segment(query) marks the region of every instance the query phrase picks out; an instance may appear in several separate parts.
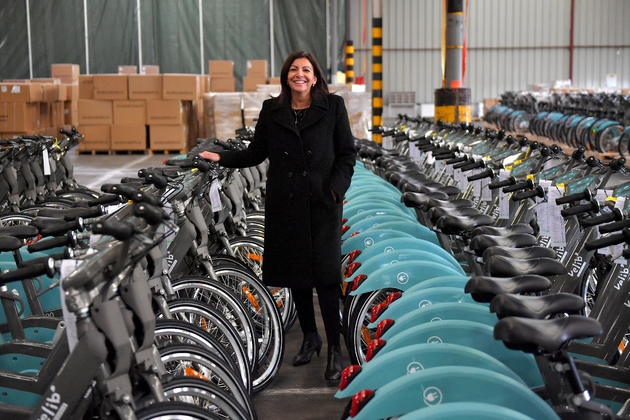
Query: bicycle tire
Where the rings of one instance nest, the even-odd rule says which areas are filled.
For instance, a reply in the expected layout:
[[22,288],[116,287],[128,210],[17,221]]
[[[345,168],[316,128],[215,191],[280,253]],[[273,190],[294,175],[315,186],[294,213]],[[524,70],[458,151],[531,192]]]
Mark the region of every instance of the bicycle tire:
[[197,378],[183,377],[171,380],[163,384],[164,393],[167,399],[171,401],[179,401],[195,405],[210,411],[221,419],[240,420],[254,420],[258,418],[255,412],[250,412],[244,407],[230,394],[223,389],[210,382]]
[[217,309],[237,330],[245,348],[252,353],[253,362],[257,363],[258,357],[258,338],[251,318],[247,313],[245,307],[233,291],[229,287],[222,283],[202,276],[183,276],[179,278],[171,280],[171,284],[176,295],[181,298],[188,298],[204,302],[212,307]]
[[252,403],[249,392],[242,383],[238,374],[231,369],[228,365],[207,350],[197,346],[183,344],[185,345],[170,345],[158,349],[159,355],[163,363],[170,381],[175,378],[182,377],[196,377],[213,383],[230,394],[244,407],[251,407]]
[[136,412],[136,420],[221,420],[221,418],[202,408],[186,403],[170,401],[166,401],[153,404]]
[[[169,310],[175,319],[180,319],[198,326],[216,338],[226,349],[239,368],[241,375],[251,381],[251,375],[254,370],[255,361],[253,351],[250,356],[245,349],[237,331],[234,326],[229,323],[217,309],[213,308],[208,304],[199,300],[189,299],[178,299],[168,302]],[[162,319],[160,314],[157,319]]]
[[174,343],[180,344],[185,343],[195,345],[210,352],[227,365],[241,378],[241,382],[248,387],[247,378],[241,376],[240,371],[237,365],[229,355],[227,351],[215,338],[198,326],[179,320],[167,320],[161,319],[156,321],[154,340],[158,349]]
[[352,364],[362,365],[366,360],[366,353],[367,347],[374,336],[375,331],[371,332],[366,328],[370,322],[371,310],[375,305],[384,301],[388,295],[398,289],[381,289],[372,292],[361,294],[356,301],[354,308],[350,314],[350,321],[348,327],[348,335],[347,337],[348,351]]
[[257,373],[253,382],[254,392],[259,392],[271,383],[281,365],[284,353],[284,327],[280,313],[268,289],[257,277],[235,265],[231,266],[217,264],[214,268],[218,278],[234,291],[244,304],[247,305],[259,338],[259,353]]

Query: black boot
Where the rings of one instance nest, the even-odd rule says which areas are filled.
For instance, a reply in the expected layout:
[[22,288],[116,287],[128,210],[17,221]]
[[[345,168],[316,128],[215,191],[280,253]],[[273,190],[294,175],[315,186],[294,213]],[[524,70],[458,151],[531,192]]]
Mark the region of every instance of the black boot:
[[343,368],[343,358],[341,353],[341,349],[340,345],[334,345],[328,347],[328,357],[327,364],[325,372],[325,379],[328,381],[335,381],[340,379],[341,372]]
[[300,350],[297,355],[293,359],[293,365],[298,366],[308,364],[311,360],[313,353],[317,352],[319,357],[322,346],[322,339],[316,331],[311,333],[305,333],[303,341]]

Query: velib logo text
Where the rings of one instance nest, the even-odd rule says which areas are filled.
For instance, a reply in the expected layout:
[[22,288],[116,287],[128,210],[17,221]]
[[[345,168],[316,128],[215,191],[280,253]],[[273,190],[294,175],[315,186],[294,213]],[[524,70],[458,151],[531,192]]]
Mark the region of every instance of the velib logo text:
[[56,392],[55,386],[51,386],[49,389],[51,394],[45,398],[43,404],[40,408],[42,412],[39,416],[37,420],[55,420],[61,418],[63,414],[66,410],[68,406],[66,403],[62,403],[60,394]]

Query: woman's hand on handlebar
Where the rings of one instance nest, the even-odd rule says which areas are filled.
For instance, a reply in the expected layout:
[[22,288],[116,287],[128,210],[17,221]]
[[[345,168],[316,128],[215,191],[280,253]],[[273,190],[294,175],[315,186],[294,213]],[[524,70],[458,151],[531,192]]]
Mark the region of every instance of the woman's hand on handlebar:
[[204,159],[214,162],[219,162],[221,158],[220,154],[212,152],[207,151],[203,151],[198,155]]

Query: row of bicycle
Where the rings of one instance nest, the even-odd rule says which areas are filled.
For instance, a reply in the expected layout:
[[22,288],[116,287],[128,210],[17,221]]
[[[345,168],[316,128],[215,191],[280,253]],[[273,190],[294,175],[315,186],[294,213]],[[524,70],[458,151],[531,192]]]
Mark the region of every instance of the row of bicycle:
[[[81,187],[71,176],[71,164],[65,159],[64,171],[71,187],[66,193],[23,206],[25,211],[0,215],[0,260],[4,274],[0,275],[1,324],[0,365],[0,418],[126,418],[257,419],[251,397],[271,383],[283,359],[284,332],[296,319],[288,290],[268,290],[259,278],[264,234],[263,200],[265,167],[235,173],[195,158],[200,151],[216,145],[203,144],[188,155],[169,160],[165,166],[140,170],[138,176],[117,184],[103,185],[100,192]],[[74,130],[62,142],[46,138],[29,138],[41,151],[48,142],[67,143],[64,154],[82,137]]]
[[396,138],[396,149],[382,149],[369,142],[357,143],[363,168],[357,170],[344,206],[345,301],[343,323],[347,347],[354,365],[344,371],[338,397],[352,397],[344,416],[355,419],[410,418],[515,418],[622,418],[627,416],[629,392],[627,332],[630,324],[628,301],[630,270],[618,258],[624,253],[620,245],[630,239],[625,200],[630,184],[621,182],[625,170],[623,158],[606,164],[578,153],[566,156],[560,148],[510,142],[494,133],[406,118],[398,129],[388,132]]

